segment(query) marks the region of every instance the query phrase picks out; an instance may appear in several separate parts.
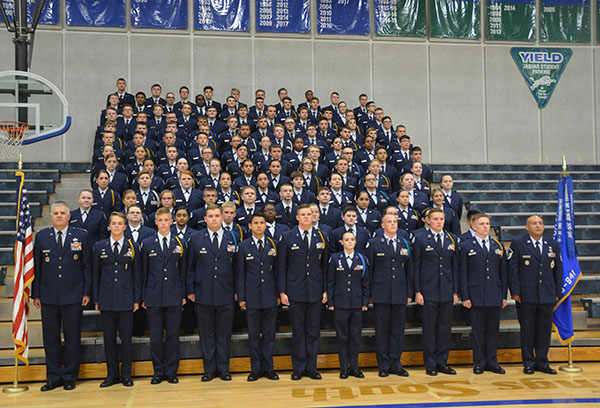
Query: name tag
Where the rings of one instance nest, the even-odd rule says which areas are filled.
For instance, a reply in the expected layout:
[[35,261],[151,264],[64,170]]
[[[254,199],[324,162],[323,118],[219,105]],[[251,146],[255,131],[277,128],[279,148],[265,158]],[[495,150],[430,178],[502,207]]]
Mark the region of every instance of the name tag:
[[42,250],[42,253],[49,253],[52,251],[50,250]]
[[244,259],[249,260],[254,260],[254,257],[252,256],[248,256]]
[[150,257],[157,256],[157,253],[150,253],[148,256]]
[[[101,254],[100,257],[101,259],[108,258],[108,255],[104,254]],[[45,258],[48,259],[50,258]]]
[[207,254],[207,251],[205,250],[201,250],[200,249],[199,254]]
[[336,270],[339,271],[344,271],[344,268],[342,267],[337,267]]
[[385,256],[385,254],[383,253],[376,253],[376,256]]
[[474,251],[470,251],[468,254],[468,256],[471,256],[476,255],[476,252]]
[[522,255],[522,258],[526,259],[527,258],[531,258],[531,256],[529,255]]
[[428,245],[425,249],[425,251],[433,251],[434,249],[433,247],[429,246]]
[[298,250],[299,248],[299,246],[295,244],[289,249],[294,250]]

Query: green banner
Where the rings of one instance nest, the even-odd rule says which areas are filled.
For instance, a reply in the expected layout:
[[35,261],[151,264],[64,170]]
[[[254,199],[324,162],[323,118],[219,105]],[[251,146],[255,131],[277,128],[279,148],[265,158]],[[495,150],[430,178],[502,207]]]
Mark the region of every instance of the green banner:
[[512,41],[535,41],[536,35],[536,8],[534,0],[513,0],[499,1],[489,0],[487,3],[487,20],[486,29],[487,39],[491,40]]
[[440,38],[475,39],[480,38],[480,2],[477,0],[470,1],[466,0],[431,0],[430,7],[430,21],[431,37]]
[[539,108],[544,108],[547,104],[558,82],[572,55],[572,50],[564,48],[511,48],[511,55],[538,105]]
[[375,12],[376,34],[383,36],[418,36],[423,37],[427,35],[426,14],[426,5],[425,0],[374,0]]
[[540,18],[540,35],[542,43],[543,42],[589,43],[591,39],[590,28],[590,9],[588,0],[542,0]]

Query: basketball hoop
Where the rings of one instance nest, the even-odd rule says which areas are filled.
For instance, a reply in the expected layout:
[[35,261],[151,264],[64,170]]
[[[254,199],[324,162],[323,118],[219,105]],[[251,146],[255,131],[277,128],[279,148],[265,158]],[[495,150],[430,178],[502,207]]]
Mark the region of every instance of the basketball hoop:
[[27,123],[12,121],[0,121],[0,145],[2,148],[2,156],[4,159],[18,161],[23,141],[30,127]]

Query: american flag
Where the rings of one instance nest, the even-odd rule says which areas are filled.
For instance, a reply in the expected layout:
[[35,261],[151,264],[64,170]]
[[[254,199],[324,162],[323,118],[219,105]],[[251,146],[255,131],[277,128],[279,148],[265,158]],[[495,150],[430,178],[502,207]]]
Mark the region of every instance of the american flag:
[[34,278],[33,246],[31,216],[26,190],[23,189],[24,181],[24,174],[20,171],[16,173],[18,209],[17,232],[15,247],[14,295],[13,300],[13,327],[12,331],[15,348],[15,357],[24,362],[28,365],[28,353],[29,349],[28,342],[27,318],[29,313],[29,305],[30,285]]

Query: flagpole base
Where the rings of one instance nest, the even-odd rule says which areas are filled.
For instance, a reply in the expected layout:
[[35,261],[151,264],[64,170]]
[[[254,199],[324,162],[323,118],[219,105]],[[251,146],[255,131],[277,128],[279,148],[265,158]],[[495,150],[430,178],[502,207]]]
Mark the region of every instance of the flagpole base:
[[13,394],[20,393],[27,391],[28,391],[29,387],[25,385],[16,385],[12,384],[14,385],[8,386],[3,388],[2,392],[5,393]]
[[569,374],[573,374],[582,373],[583,371],[581,367],[579,367],[571,365],[566,365],[568,366],[560,366],[559,369],[560,371],[565,372]]

